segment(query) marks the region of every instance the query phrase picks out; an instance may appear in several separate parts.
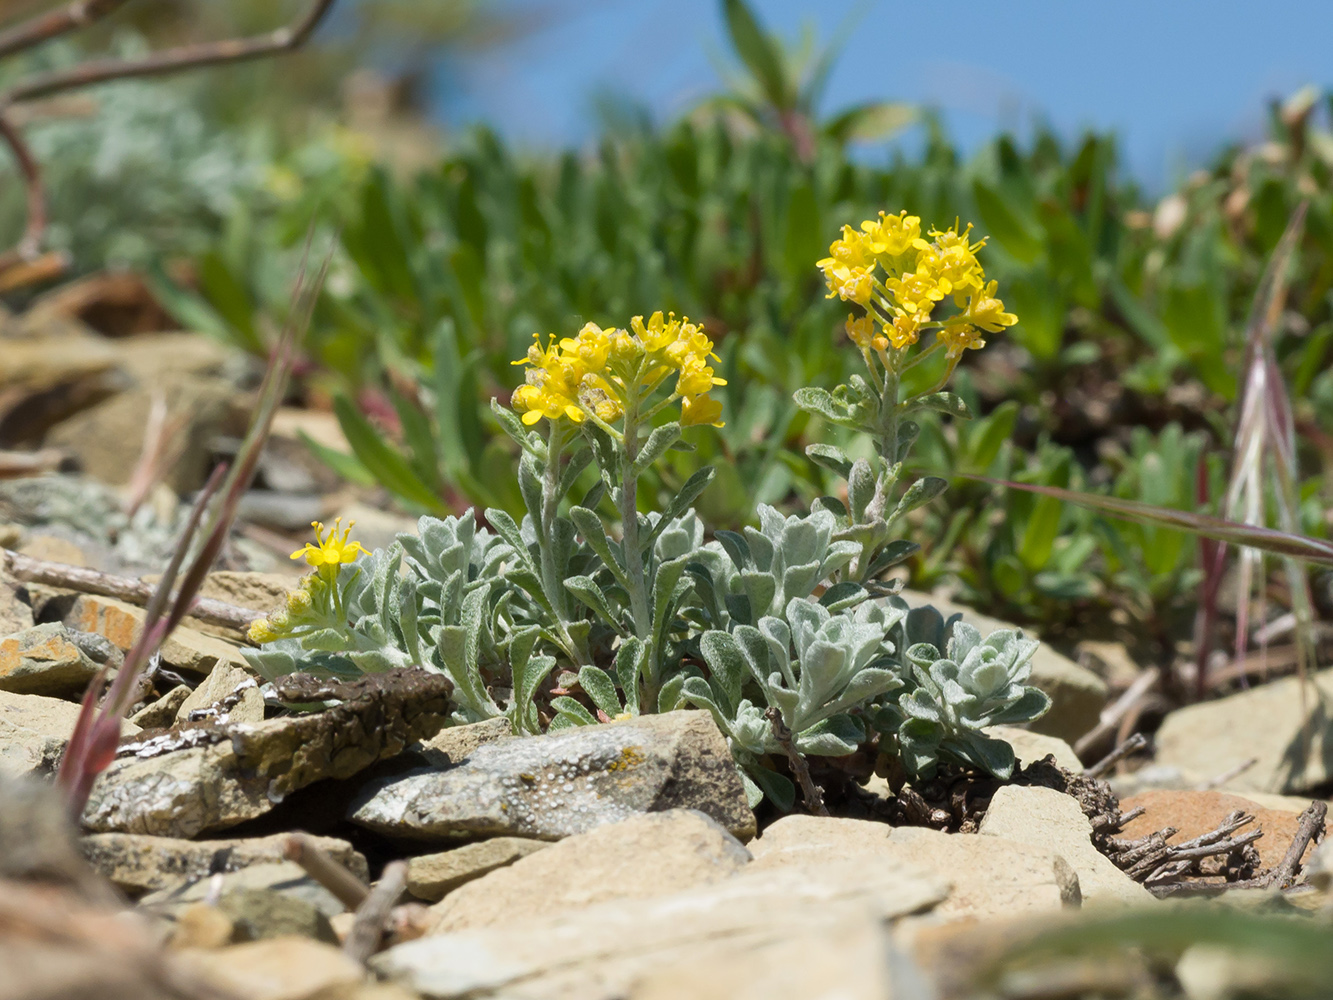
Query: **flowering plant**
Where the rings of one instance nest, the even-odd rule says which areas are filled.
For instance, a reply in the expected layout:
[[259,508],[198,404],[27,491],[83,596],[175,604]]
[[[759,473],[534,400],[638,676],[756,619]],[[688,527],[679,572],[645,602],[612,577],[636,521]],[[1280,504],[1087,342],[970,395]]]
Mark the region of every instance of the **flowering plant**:
[[[338,529],[296,553],[316,568],[283,610],[252,628],[250,660],[267,677],[299,668],[340,672],[414,664],[448,673],[456,684],[459,722],[506,715],[517,732],[535,732],[690,706],[709,710],[727,736],[754,804],[766,795],[784,809],[794,805],[794,774],[811,797],[806,756],[843,757],[867,747],[905,762],[909,774],[925,775],[942,759],[1007,775],[1014,762],[971,731],[1002,711],[1004,722],[1034,717],[1048,704],[1039,692],[1028,694],[1018,659],[1004,676],[1002,707],[992,707],[994,683],[957,711],[950,684],[959,667],[922,659],[945,648],[944,624],[908,651],[910,614],[897,598],[884,573],[917,547],[893,536],[895,521],[941,492],[945,481],[928,477],[899,489],[904,460],[917,431],[905,416],[923,407],[967,417],[961,401],[940,389],[901,398],[902,373],[938,349],[946,352],[946,382],[964,349],[983,346],[979,333],[1013,324],[975,257],[984,243],[954,229],[919,237],[919,220],[901,213],[845,231],[821,265],[833,292],[867,310],[846,327],[868,370],[833,390],[802,389],[796,403],[811,412],[870,435],[876,459],[852,461],[836,446],[812,445],[809,456],[846,479],[845,497],[822,497],[806,516],[787,516],[760,504],[757,530],[707,533],[693,506],[714,473],[708,466],[695,473],[661,511],[640,512],[638,481],[669,449],[688,448],[684,428],[721,424],[712,342],[697,323],[659,312],[610,330],[589,322],[573,338],[536,340],[523,360],[527,376],[507,407],[492,403],[498,423],[520,448],[517,478],[527,512],[520,523],[502,509],[485,510],[486,530],[472,516],[421,519],[418,532],[367,556]],[[957,315],[934,320],[935,307],[952,295]],[[937,344],[911,354],[925,329],[937,330]],[[943,698],[938,726],[929,712]]]

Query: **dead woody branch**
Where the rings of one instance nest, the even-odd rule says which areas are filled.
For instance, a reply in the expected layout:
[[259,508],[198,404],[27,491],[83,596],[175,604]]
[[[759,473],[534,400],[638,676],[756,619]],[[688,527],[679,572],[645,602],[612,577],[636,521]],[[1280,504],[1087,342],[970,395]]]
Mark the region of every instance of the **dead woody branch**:
[[[334,0],[313,0],[302,16],[293,23],[263,35],[178,46],[154,52],[139,59],[93,59],[65,69],[33,74],[0,93],[0,136],[13,154],[27,191],[27,218],[23,235],[13,248],[0,254],[0,281],[6,272],[38,260],[47,220],[41,168],[8,111],[16,104],[114,80],[156,76],[268,57],[296,50],[306,42],[333,6]],[[79,0],[55,11],[36,16],[0,32],[0,58],[15,54],[99,21],[127,4],[131,0]]]

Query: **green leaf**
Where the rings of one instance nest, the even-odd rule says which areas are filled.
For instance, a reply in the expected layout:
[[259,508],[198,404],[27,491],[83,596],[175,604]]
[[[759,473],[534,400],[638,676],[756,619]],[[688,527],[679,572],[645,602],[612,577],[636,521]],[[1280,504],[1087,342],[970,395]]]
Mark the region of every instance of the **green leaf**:
[[363,486],[374,486],[376,481],[370,471],[353,455],[337,451],[314,440],[302,429],[298,434],[299,438],[312,454],[345,480]]
[[913,483],[905,492],[894,511],[887,520],[892,521],[922,506],[942,494],[948,487],[947,481],[941,478],[932,476],[926,476]]
[[1011,256],[1020,263],[1029,265],[1035,262],[1043,250],[1042,232],[1036,220],[1025,219],[1019,212],[1014,210],[1001,194],[977,178],[972,185],[972,192],[981,220],[987,231],[1003,248]]
[[578,674],[579,684],[582,689],[599,709],[610,718],[614,718],[621,713],[622,707],[615,682],[606,672],[595,666],[587,665],[581,667]]
[[420,480],[403,456],[387,444],[381,435],[344,395],[334,399],[334,410],[342,430],[358,459],[380,484],[410,504],[436,514],[443,514],[447,512],[439,496]]
[[640,712],[639,680],[643,669],[643,659],[646,647],[637,637],[632,636],[625,639],[617,650],[613,665],[615,673],[624,694],[626,711],[637,716]]
[[587,508],[575,506],[570,509],[570,517],[578,531],[619,583],[628,589],[629,581],[624,569],[612,548],[604,525],[599,516]]
[[734,637],[729,633],[718,630],[709,630],[700,638],[700,647],[705,661],[708,665],[719,692],[725,696],[724,712],[734,715],[740,700],[743,683],[749,672],[745,659]]
[[644,532],[641,547],[645,554],[653,545],[661,534],[671,522],[685,513],[713,479],[716,470],[711,466],[705,466],[692,474],[669,504],[657,524],[650,532]]
[[631,468],[631,475],[636,478],[649,468],[659,459],[681,438],[681,425],[677,422],[671,422],[653,430],[642,447]]
[[624,631],[609,604],[601,588],[589,576],[573,576],[564,581],[565,588],[596,614],[604,622],[623,634]]
[[845,479],[849,478],[852,462],[842,449],[830,444],[817,443],[806,446],[805,454],[816,464],[838,474]]
[[784,776],[760,765],[757,765],[746,770],[750,777],[759,787],[767,798],[782,812],[790,812],[795,804],[795,787],[791,781]]
[[564,696],[559,696],[551,700],[551,707],[575,725],[585,726],[598,724],[596,717],[583,705],[572,697]]
[[768,101],[776,107],[784,109],[789,105],[789,92],[780,53],[773,41],[767,35],[744,0],[723,0],[727,27],[735,50],[760,85]]
[[856,105],[837,114],[824,125],[825,135],[837,142],[868,142],[886,139],[917,121],[919,111],[913,106],[904,103],[873,101]]
[[948,392],[937,392],[919,397],[911,402],[908,408],[908,412],[921,409],[933,410],[960,419],[972,419],[972,413],[963,398],[956,394]]

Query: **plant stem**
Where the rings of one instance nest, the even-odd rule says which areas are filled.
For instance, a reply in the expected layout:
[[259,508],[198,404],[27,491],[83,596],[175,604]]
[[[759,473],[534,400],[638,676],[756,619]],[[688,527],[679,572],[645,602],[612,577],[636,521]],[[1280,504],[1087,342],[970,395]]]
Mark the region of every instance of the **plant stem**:
[[560,499],[558,492],[560,473],[559,464],[564,444],[564,432],[560,421],[548,421],[550,428],[542,488],[542,504],[540,514],[539,546],[544,589],[562,623],[568,618],[568,600],[561,576],[555,563],[555,556],[551,542]]
[[637,476],[633,469],[639,447],[639,395],[630,391],[625,406],[621,478],[620,513],[622,521],[622,547],[636,636],[645,644],[648,675],[645,679],[644,704],[653,705],[656,701],[658,672],[652,634],[652,622],[649,608],[648,587],[639,539],[637,515]]

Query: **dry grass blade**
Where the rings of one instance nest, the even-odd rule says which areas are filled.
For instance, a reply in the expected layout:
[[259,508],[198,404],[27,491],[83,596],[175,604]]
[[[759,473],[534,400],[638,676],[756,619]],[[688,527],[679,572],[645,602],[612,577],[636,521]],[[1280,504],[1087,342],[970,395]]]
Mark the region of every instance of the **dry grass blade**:
[[1308,563],[1333,567],[1333,543],[1296,533],[1267,528],[1203,514],[1152,505],[1137,501],[1056,487],[964,475],[963,478],[1052,497],[1108,515],[1154,526],[1173,528],[1216,541],[1251,547]]
[[[293,309],[266,371],[252,423],[231,470],[219,465],[198,499],[176,549],[146,609],[142,634],[128,653],[100,710],[94,708],[105,683],[106,668],[89,685],[57,778],[74,815],[80,815],[96,776],[111,765],[119,739],[119,721],[129,707],[138,681],[157,649],[190,611],[201,586],[228,536],[242,495],[249,486],[287,384],[297,346],[307,327],[332,254],[328,253],[314,281],[307,280],[306,258],[302,262],[293,298]],[[204,540],[182,576],[181,568],[197,534]],[[207,529],[200,533],[199,527],[214,495],[219,498]],[[314,226],[305,246],[307,260]]]

